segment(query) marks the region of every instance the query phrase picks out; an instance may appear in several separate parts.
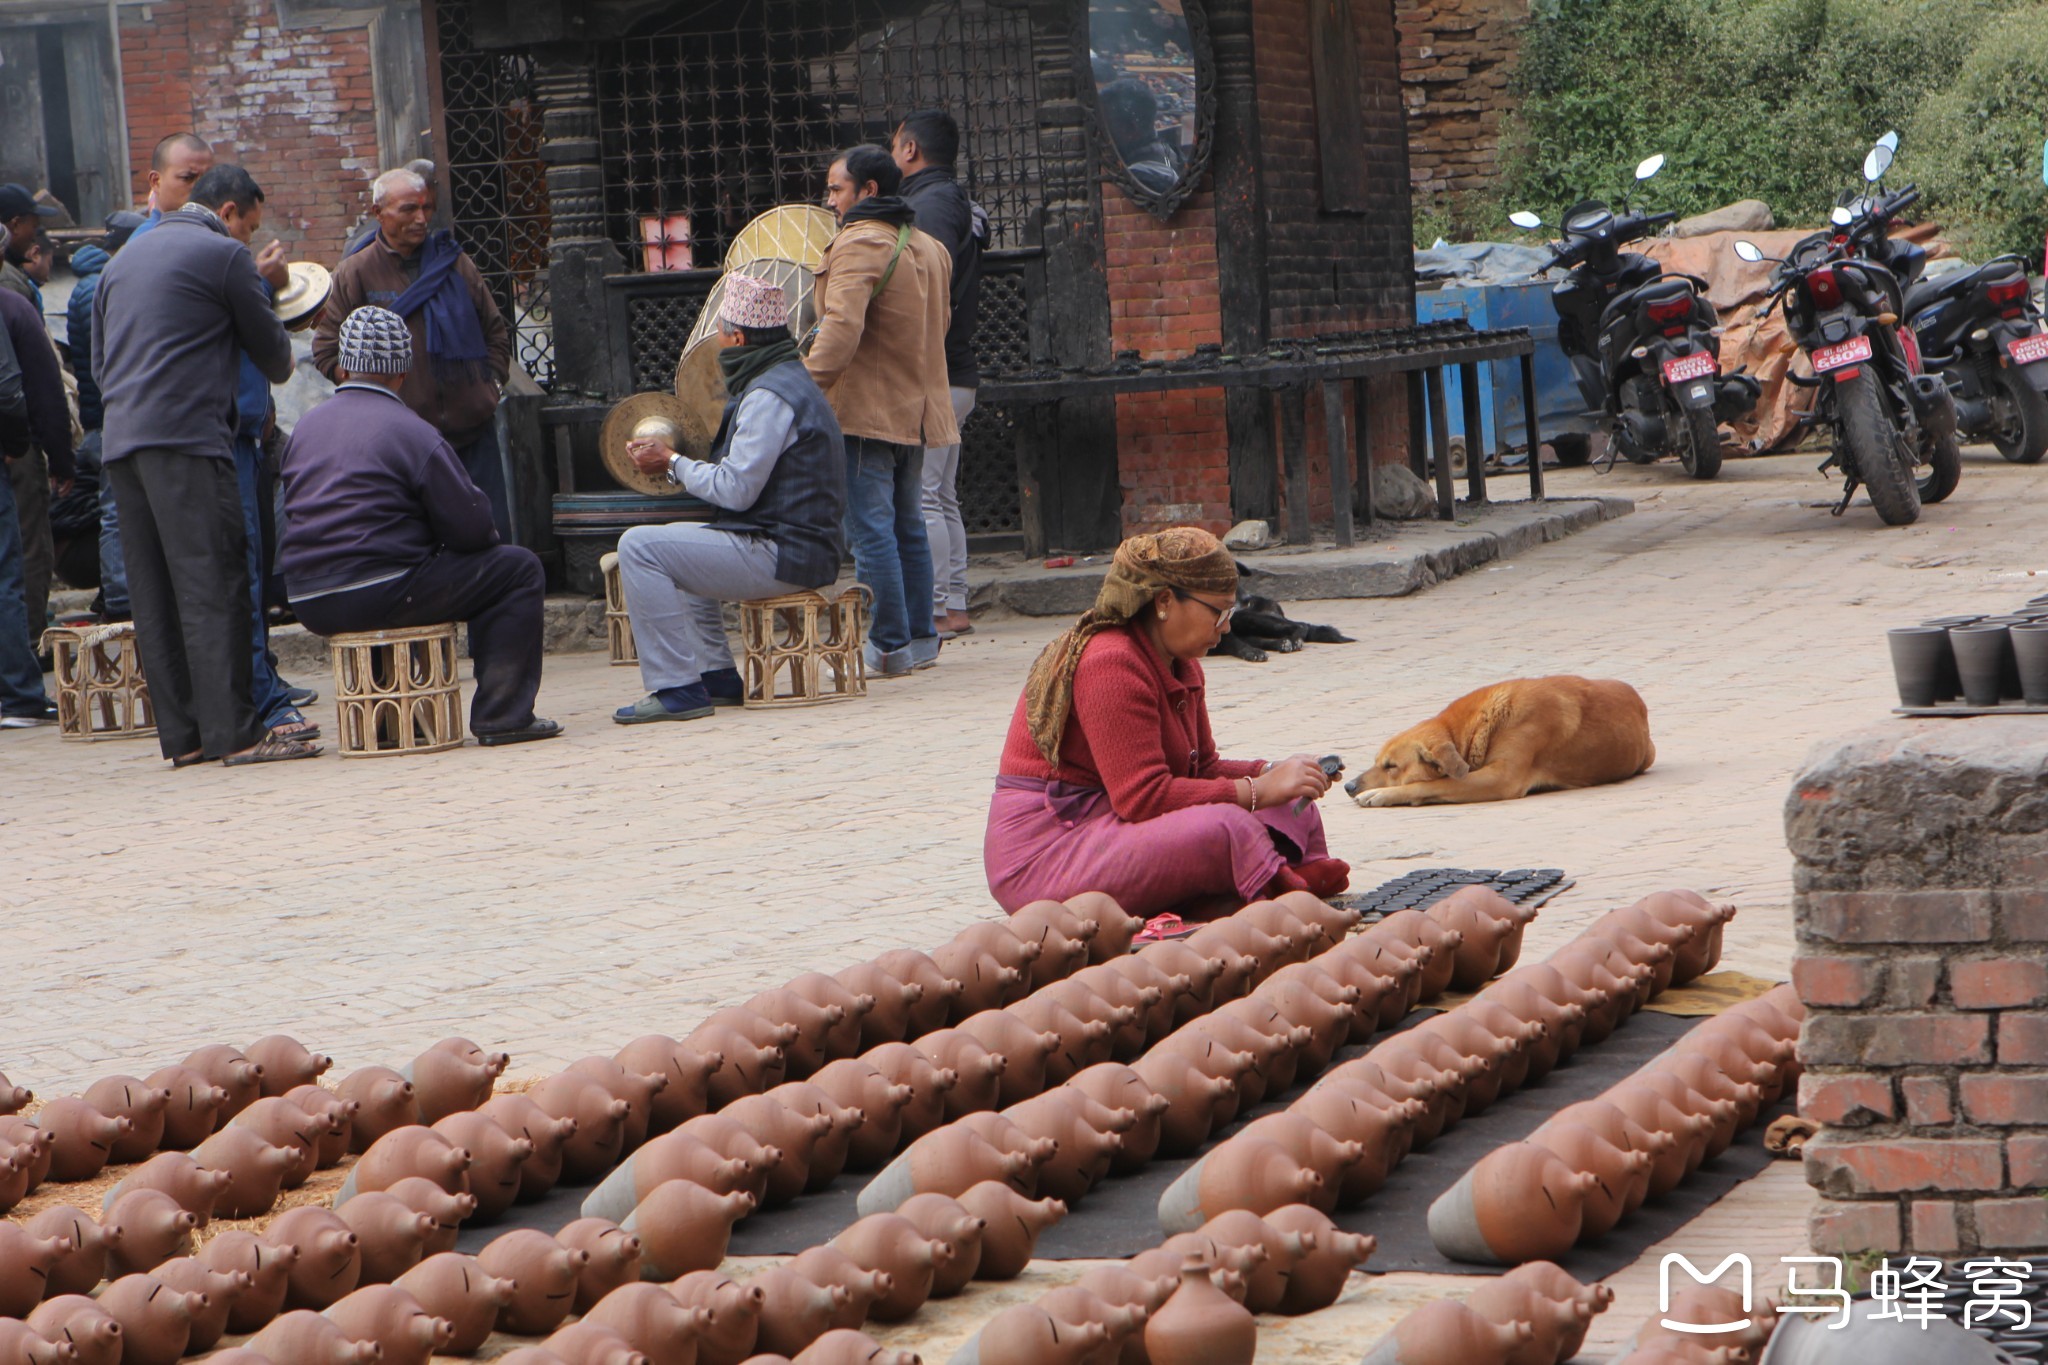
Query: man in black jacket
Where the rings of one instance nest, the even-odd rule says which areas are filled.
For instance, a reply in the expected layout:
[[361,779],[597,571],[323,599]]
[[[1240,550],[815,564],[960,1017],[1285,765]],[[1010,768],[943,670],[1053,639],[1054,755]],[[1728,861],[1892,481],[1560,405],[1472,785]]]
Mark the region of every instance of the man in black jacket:
[[[70,417],[56,355],[48,340],[42,318],[28,302],[12,292],[0,291],[0,455],[11,469],[39,445],[49,463],[49,483],[68,486],[73,474]],[[42,622],[28,622],[23,593],[24,552],[12,478],[0,478],[0,730],[53,724],[57,710],[45,693],[30,633],[31,626],[40,631]]]
[[162,753],[179,767],[219,758],[235,765],[315,756],[318,746],[266,736],[252,700],[252,624],[243,512],[234,458],[238,380],[244,352],[271,383],[282,383],[292,374],[292,346],[248,248],[231,234],[231,220],[260,209],[262,191],[242,167],[218,164],[199,178],[186,205],[131,242],[103,272],[95,299],[94,366],[104,401],[103,467],[114,488],[138,646],[151,689]]
[[[924,110],[905,117],[894,135],[891,152],[904,176],[898,195],[913,209],[917,227],[942,243],[952,256],[951,319],[945,346],[951,399],[957,423],[963,427],[975,406],[978,374],[973,343],[977,317],[981,255],[989,236],[987,215],[971,201],[955,177],[959,135],[954,117],[941,110]],[[926,449],[923,471],[923,508],[934,568],[934,623],[941,635],[965,633],[973,628],[967,612],[967,540],[957,495],[960,443]]]

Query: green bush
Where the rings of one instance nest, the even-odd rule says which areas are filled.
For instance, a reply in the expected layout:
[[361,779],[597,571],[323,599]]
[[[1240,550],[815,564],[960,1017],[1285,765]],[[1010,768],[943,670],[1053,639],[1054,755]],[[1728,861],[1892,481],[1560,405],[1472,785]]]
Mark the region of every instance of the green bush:
[[1695,214],[1742,197],[1763,199],[1783,223],[1819,222],[1842,190],[1858,186],[1861,156],[1878,134],[1896,127],[1904,138],[1895,183],[1918,177],[1926,194],[1919,210],[1970,242],[2009,248],[2029,231],[2038,246],[2045,199],[2038,173],[2043,114],[2048,108],[2048,29],[2034,0],[1536,0],[1518,64],[1520,105],[1504,140],[1504,200],[1549,218],[1580,197],[1619,197],[1637,160],[1660,150],[1671,159],[1645,200],[1657,208]]

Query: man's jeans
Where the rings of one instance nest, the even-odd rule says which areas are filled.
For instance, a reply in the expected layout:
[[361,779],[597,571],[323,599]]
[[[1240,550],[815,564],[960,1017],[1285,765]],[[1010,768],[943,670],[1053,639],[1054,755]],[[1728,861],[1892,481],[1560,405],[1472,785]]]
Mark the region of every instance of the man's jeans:
[[[99,524],[99,550],[102,598],[105,611],[112,616],[127,617],[131,612],[125,565],[111,480],[101,465],[98,488]],[[96,461],[104,438],[100,431],[87,434],[86,441],[92,445]]]
[[[923,512],[931,548],[935,579],[934,614],[967,610],[967,537],[958,497],[958,480],[961,443],[925,449],[922,492]],[[955,387],[949,391],[957,424],[964,430],[968,418],[976,408],[976,389]]]
[[776,579],[777,547],[768,537],[741,535],[703,524],[678,522],[670,525],[629,527],[618,542],[619,568],[643,682],[649,693],[701,683],[704,673],[735,668],[723,622],[722,603],[785,595],[805,590]]
[[290,702],[267,644],[268,624],[263,602],[264,564],[259,481],[265,474],[260,446],[253,439],[237,438],[235,445],[235,464],[242,510],[253,611],[252,702],[257,716],[266,726],[279,723]]
[[49,706],[40,669],[30,644],[23,591],[23,545],[11,480],[0,476],[0,715],[42,716]]
[[929,541],[921,511],[923,448],[848,436],[845,441],[848,479],[846,534],[854,554],[857,577],[874,593],[874,611],[868,643],[883,657],[908,649],[909,664],[928,663],[936,658],[938,645],[931,612],[933,576]]

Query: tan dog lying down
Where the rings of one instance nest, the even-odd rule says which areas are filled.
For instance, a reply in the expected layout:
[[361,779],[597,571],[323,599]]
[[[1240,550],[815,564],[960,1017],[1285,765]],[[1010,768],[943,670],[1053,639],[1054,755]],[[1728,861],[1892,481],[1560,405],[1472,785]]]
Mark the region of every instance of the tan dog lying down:
[[1655,758],[1644,701],[1632,687],[1620,681],[1553,676],[1507,681],[1476,690],[1450,703],[1441,714],[1396,736],[1381,749],[1375,763],[1344,787],[1362,807],[1481,802],[1518,798],[1536,791],[1571,789],[1624,780],[1649,769]]

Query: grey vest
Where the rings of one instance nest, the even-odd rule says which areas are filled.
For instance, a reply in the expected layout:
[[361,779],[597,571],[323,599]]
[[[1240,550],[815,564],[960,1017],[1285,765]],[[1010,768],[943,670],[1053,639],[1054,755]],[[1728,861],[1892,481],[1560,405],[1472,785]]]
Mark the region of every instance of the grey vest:
[[[802,588],[826,587],[836,579],[844,556],[843,519],[846,502],[846,473],[843,437],[837,420],[824,395],[799,359],[777,365],[757,377],[747,389],[763,388],[785,402],[796,415],[791,442],[781,454],[757,500],[743,511],[718,511],[710,523],[728,531],[767,535],[777,547],[777,579]],[[723,459],[739,401],[729,401],[713,444],[712,459]]]

